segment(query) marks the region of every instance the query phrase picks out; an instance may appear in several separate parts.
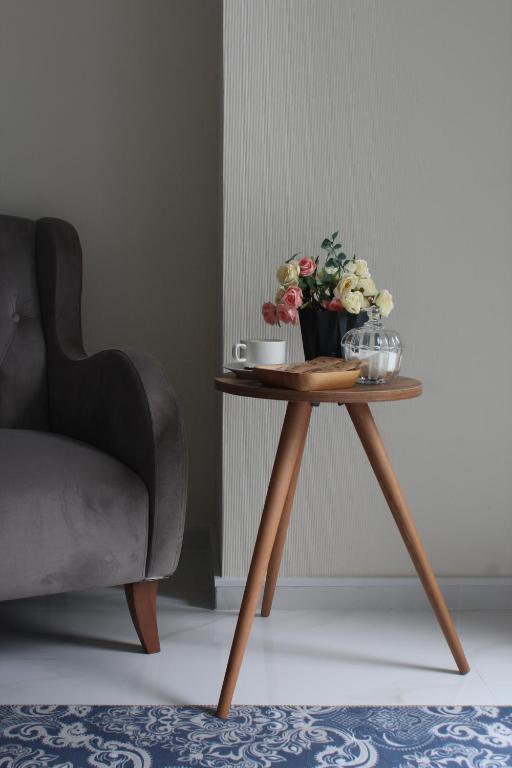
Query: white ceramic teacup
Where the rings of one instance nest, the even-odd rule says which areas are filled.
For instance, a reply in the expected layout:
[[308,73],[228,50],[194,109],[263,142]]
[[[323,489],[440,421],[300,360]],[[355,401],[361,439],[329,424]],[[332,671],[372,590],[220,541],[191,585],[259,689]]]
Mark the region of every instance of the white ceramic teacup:
[[252,367],[260,365],[266,365],[281,364],[285,363],[286,357],[286,342],[283,340],[270,340],[248,339],[233,345],[232,353],[237,362],[243,363],[245,367]]

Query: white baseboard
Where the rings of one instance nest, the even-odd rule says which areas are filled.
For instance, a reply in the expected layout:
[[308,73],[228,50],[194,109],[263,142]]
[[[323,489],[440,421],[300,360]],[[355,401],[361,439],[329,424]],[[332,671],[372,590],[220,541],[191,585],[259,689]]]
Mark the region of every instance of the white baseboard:
[[[301,578],[279,578],[273,605],[281,609],[324,609],[329,608],[352,609],[423,609],[429,606],[420,583],[416,577],[375,577]],[[460,610],[493,609],[512,609],[512,577],[447,577],[438,579],[449,609]],[[245,579],[225,577],[215,577],[215,602],[217,610],[239,610],[245,584]]]

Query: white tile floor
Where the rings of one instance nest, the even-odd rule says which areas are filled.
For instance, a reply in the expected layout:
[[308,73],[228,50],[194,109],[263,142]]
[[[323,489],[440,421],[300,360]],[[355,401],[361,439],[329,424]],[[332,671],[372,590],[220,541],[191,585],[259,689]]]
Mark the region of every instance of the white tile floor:
[[[257,616],[234,700],[241,703],[376,704],[425,703],[512,704],[512,611],[460,612],[455,618],[472,670],[466,677],[459,676],[431,612],[297,610],[275,611],[268,620]],[[0,703],[214,703],[217,699],[235,623],[235,614],[215,612],[207,608],[208,596],[199,592],[187,600],[176,595],[171,581],[158,601],[162,653],[148,657],[140,652],[121,590],[105,589],[0,604]]]

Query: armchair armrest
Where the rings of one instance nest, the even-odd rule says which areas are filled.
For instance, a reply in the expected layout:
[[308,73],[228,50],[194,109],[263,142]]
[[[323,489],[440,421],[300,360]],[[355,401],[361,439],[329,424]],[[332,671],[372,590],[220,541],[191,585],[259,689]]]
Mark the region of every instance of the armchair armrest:
[[82,344],[80,311],[81,291],[81,251],[77,233],[71,225],[56,219],[41,219],[37,226],[37,247],[38,277],[47,348],[50,423],[53,430],[87,442],[116,457],[137,473],[147,485],[149,496],[149,529],[146,577],[160,577],[172,573],[177,565],[183,535],[186,501],[186,454],[183,424],[174,393],[162,369],[152,356],[131,350],[106,350],[87,357]]

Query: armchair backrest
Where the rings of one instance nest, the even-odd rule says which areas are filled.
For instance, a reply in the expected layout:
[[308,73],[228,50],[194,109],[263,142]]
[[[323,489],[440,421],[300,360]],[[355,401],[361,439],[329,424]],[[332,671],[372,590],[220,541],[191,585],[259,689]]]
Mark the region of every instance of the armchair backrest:
[[36,248],[36,222],[23,218],[0,215],[0,428],[11,428],[48,429],[48,404],[46,374],[46,350],[40,306],[37,277]]

